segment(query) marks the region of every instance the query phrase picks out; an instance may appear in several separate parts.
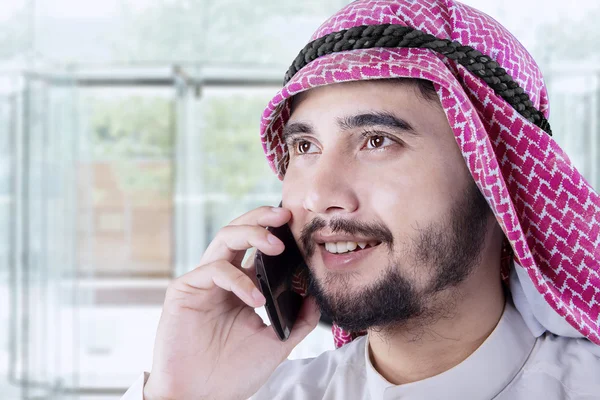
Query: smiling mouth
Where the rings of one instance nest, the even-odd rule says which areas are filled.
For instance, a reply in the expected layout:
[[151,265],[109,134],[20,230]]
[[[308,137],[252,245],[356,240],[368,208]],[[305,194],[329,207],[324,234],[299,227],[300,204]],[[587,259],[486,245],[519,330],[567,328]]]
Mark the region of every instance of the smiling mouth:
[[328,242],[318,245],[325,249],[328,253],[335,254],[341,254],[357,252],[377,246],[382,243],[378,241],[370,241],[368,242]]

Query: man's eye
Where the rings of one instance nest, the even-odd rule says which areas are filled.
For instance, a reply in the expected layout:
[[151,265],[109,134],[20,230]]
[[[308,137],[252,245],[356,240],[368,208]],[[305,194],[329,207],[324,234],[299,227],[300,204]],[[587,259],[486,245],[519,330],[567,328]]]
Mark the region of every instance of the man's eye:
[[296,149],[299,154],[306,154],[311,152],[312,144],[312,143],[307,141],[301,140],[296,143]]
[[367,141],[366,147],[369,149],[374,149],[384,147],[389,145],[393,143],[394,142],[390,139],[384,136],[380,135],[373,135],[368,138]]

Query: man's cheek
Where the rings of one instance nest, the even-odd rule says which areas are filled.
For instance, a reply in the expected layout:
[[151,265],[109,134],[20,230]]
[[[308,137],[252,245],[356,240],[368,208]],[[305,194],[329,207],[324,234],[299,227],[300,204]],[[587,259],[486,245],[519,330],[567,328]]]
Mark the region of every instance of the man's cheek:
[[302,179],[297,179],[293,176],[294,172],[289,172],[284,179],[282,187],[282,199],[284,207],[292,211],[294,217],[300,216],[300,215],[304,209],[303,205],[306,193],[304,191],[307,186]]

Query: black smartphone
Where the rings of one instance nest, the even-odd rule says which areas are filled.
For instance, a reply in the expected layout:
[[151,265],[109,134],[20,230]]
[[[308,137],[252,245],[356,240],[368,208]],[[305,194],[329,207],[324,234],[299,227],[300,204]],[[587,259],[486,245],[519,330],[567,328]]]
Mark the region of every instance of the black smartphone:
[[284,243],[286,249],[278,256],[268,256],[257,250],[255,258],[256,275],[261,291],[266,299],[265,308],[272,326],[281,341],[287,340],[290,334],[303,302],[303,297],[292,290],[292,278],[295,272],[302,268],[307,268],[303,258],[288,225],[286,224],[280,227],[272,227],[266,228]]

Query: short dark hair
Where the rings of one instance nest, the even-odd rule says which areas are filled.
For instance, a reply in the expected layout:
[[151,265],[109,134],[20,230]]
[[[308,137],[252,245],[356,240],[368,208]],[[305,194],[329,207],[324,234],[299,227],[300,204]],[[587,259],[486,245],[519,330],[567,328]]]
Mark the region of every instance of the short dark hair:
[[432,82],[427,80],[421,79],[414,79],[415,82],[419,90],[421,95],[427,100],[435,101],[439,99],[435,88]]

